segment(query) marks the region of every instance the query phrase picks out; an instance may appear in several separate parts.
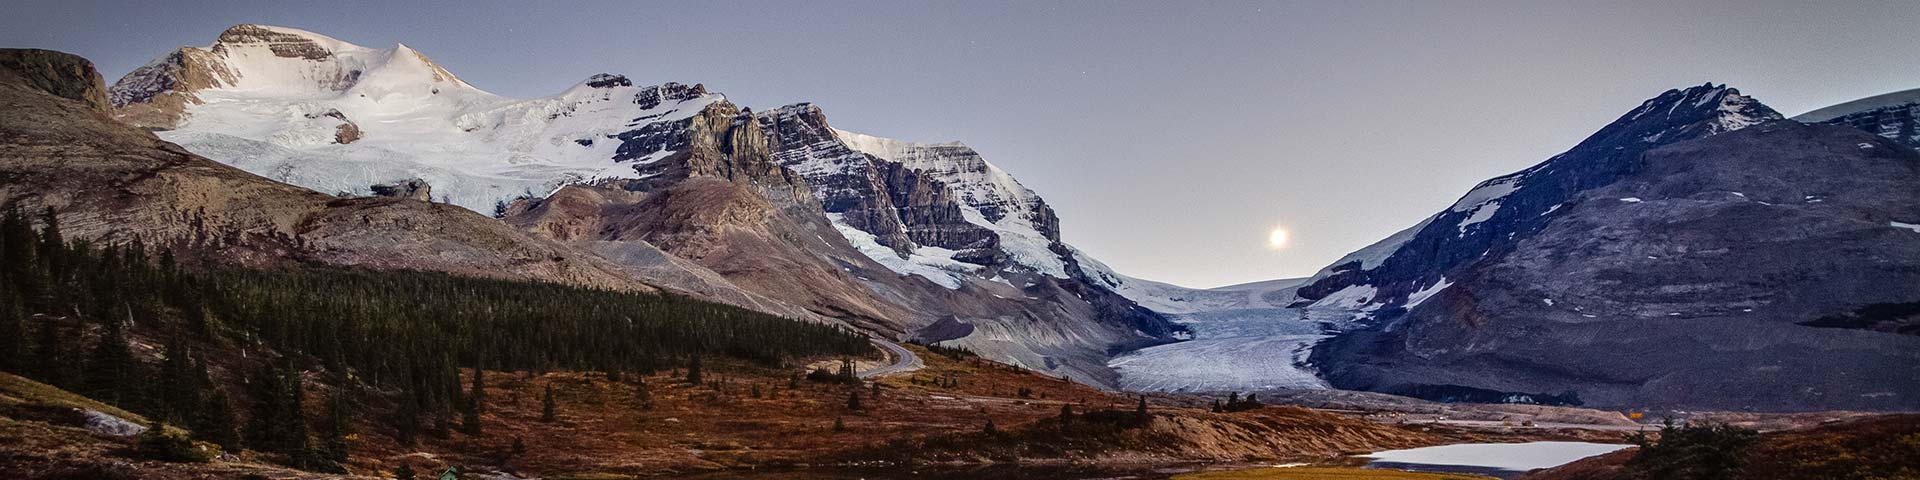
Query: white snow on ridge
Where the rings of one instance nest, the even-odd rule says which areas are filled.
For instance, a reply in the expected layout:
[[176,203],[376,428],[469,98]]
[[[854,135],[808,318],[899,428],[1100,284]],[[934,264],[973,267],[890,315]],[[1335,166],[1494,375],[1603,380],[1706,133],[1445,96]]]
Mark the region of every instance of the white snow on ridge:
[[[889,161],[898,162],[944,183],[960,197],[963,217],[969,222],[993,230],[999,234],[1002,248],[1014,262],[1056,278],[1068,278],[1065,261],[1050,248],[1054,242],[1041,231],[1042,200],[1036,193],[1023,186],[1008,173],[987,161],[976,152],[957,142],[922,144],[834,129],[834,134],[851,149]],[[1003,217],[995,219],[989,217],[989,211],[1000,211]]]
[[1889,223],[1892,227],[1910,230],[1920,234],[1920,224],[1914,224],[1895,221],[1890,221]]
[[1431,285],[1409,294],[1402,308],[1410,310],[1423,303],[1434,295],[1449,287],[1454,283],[1442,276],[1440,280]]
[[1514,174],[1486,181],[1476,186],[1448,209],[1454,212],[1464,212],[1475,209],[1490,202],[1496,202],[1519,189],[1519,182],[1523,174]]
[[[725,97],[708,93],[683,100],[665,99],[653,108],[642,108],[635,98],[656,88],[612,85],[596,89],[583,83],[554,96],[523,100],[498,96],[470,86],[405,45],[375,50],[297,29],[263,27],[272,32],[302,36],[330,54],[320,59],[276,56],[267,42],[217,43],[221,65],[235,80],[192,93],[204,103],[189,105],[178,128],[159,135],[199,154],[271,178],[327,193],[369,194],[369,185],[416,177],[427,180],[436,196],[476,211],[491,212],[495,202],[521,195],[546,193],[562,184],[600,178],[637,178],[636,166],[673,153],[659,151],[627,163],[612,160],[621,142],[607,137],[651,123],[684,120]],[[359,128],[362,137],[348,145],[334,143],[336,129],[349,121]]]
[[874,235],[845,224],[843,213],[827,213],[828,217],[834,227],[860,252],[889,269],[902,275],[917,275],[949,289],[959,289],[965,282],[964,277],[983,268],[977,265],[952,260],[955,251],[931,246],[919,246],[906,258],[902,258],[892,249],[878,243]]
[[1805,123],[1812,123],[1823,122],[1855,113],[1889,107],[1920,103],[1920,89],[1911,89],[1868,97],[1822,108],[1792,117],[1793,120]]

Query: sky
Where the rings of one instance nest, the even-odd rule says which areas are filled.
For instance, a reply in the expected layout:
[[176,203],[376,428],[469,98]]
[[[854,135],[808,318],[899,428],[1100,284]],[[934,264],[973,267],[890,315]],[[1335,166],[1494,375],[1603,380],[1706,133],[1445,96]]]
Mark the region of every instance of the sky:
[[[1451,204],[1477,182],[1543,162],[1663,90],[1712,82],[1730,84],[1788,115],[1875,94],[1920,87],[1920,44],[1911,37],[1920,20],[1920,1],[1583,1],[1125,2],[502,2],[116,2],[12,0],[0,22],[0,47],[49,48],[90,57],[110,81],[178,46],[205,46],[233,23],[259,23],[301,28],[374,48],[406,43],[479,88],[519,98],[554,94],[598,72],[622,73],[641,83],[701,83],[750,108],[814,101],[837,128],[914,141],[963,141],[1043,196],[1061,217],[1064,240],[1130,276],[1200,288],[1311,274],[1345,254],[1406,228]],[[1268,238],[1276,226],[1291,232],[1286,246],[1272,249]]]

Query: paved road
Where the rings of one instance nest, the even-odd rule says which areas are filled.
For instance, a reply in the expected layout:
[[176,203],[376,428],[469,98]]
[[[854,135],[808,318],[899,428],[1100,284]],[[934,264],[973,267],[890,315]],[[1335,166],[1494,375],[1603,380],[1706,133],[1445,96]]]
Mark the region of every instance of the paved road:
[[883,350],[893,360],[890,364],[878,366],[859,372],[858,377],[863,379],[874,378],[911,372],[925,367],[922,360],[910,350],[890,341],[875,338],[871,341]]

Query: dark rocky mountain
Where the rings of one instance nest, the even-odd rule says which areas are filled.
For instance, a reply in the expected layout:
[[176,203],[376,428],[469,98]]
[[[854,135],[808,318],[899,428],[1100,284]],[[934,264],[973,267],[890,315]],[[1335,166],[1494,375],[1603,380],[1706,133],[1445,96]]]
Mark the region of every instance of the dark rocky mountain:
[[1920,341],[1911,328],[1920,309],[1920,212],[1920,155],[1896,142],[1850,128],[1779,120],[1773,111],[1729,88],[1710,85],[1668,92],[1629,113],[1566,153],[1525,171],[1483,183],[1453,207],[1430,220],[1373,266],[1357,261],[1336,266],[1300,292],[1303,298],[1340,299],[1364,289],[1358,320],[1315,348],[1311,361],[1334,386],[1451,400],[1575,403],[1601,407],[1771,410],[1920,408]]
[[1824,123],[1848,126],[1879,135],[1902,145],[1912,148],[1920,148],[1920,90],[1909,90],[1880,95],[1820,109],[1793,118],[1804,123]]
[[1642,153],[1656,147],[1730,131],[1782,117],[1776,112],[1729,87],[1709,84],[1680,90],[1671,90],[1646,102],[1566,152],[1523,171],[1482,182],[1452,206],[1425,221],[1408,236],[1388,241],[1399,242],[1381,251],[1382,259],[1342,259],[1297,291],[1303,302],[1321,301],[1342,291],[1365,298],[1364,308],[1404,308],[1409,295],[1441,285],[1449,271],[1484,258],[1530,236],[1554,220],[1559,208],[1585,190],[1610,184],[1633,172]]

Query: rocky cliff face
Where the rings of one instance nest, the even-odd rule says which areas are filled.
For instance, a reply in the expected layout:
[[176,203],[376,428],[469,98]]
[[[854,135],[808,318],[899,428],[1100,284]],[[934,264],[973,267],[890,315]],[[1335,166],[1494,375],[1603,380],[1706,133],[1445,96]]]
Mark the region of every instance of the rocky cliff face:
[[951,189],[921,171],[850,149],[828,125],[820,109],[810,104],[795,104],[759,114],[757,120],[774,141],[780,163],[804,175],[826,213],[835,214],[846,225],[873,235],[877,243],[889,247],[902,258],[910,257],[920,245],[956,251],[950,259],[983,266],[995,265],[1006,257],[998,248],[998,235],[991,230],[968,222]]
[[1358,320],[1315,348],[1311,361],[1334,386],[1451,400],[1571,403],[1614,408],[1801,410],[1806,409],[1914,409],[1920,405],[1920,337],[1899,334],[1920,306],[1920,231],[1908,228],[1920,206],[1920,156],[1896,143],[1848,128],[1781,121],[1769,110],[1727,88],[1709,86],[1672,91],[1635,109],[1573,150],[1524,172],[1488,181],[1384,254],[1335,266],[1300,294],[1359,305]]
[[0,49],[0,72],[7,76],[6,80],[19,87],[42,92],[61,98],[77,101],[96,111],[103,112],[108,110],[107,92],[103,79],[90,62],[83,58],[55,51],[32,49]]

